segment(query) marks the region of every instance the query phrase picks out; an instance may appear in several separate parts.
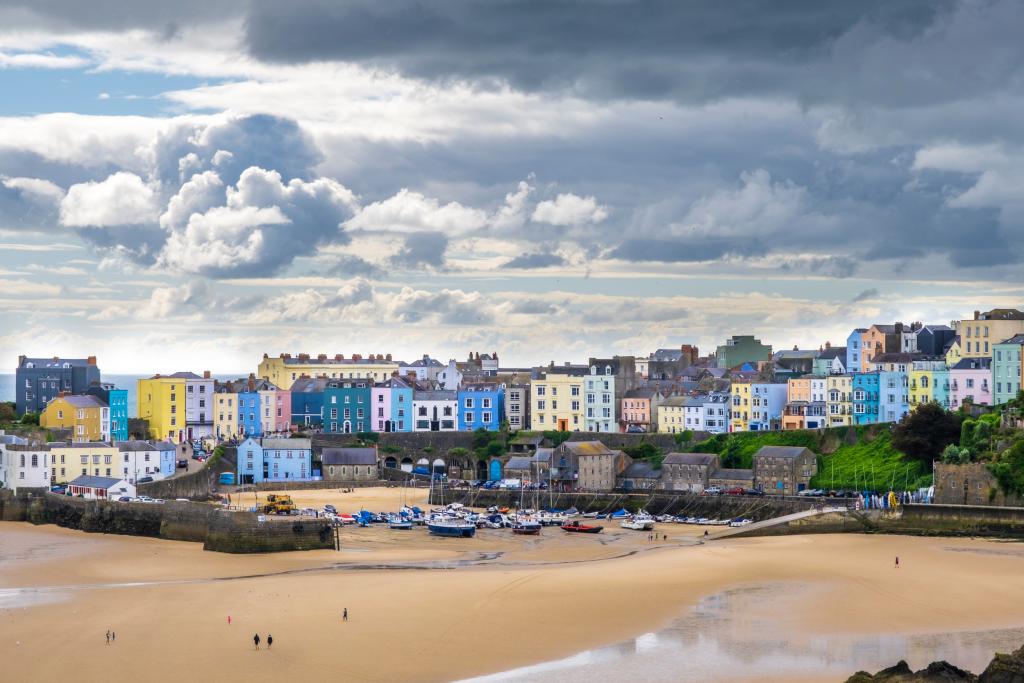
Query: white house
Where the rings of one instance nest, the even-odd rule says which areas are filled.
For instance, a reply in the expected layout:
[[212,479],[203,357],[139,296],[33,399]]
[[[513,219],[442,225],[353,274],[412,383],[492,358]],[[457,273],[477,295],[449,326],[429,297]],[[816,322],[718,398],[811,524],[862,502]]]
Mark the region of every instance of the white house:
[[463,379],[463,374],[458,368],[455,360],[451,359],[446,367],[438,372],[436,377],[441,389],[449,391],[456,391],[460,386]]
[[154,480],[164,479],[173,475],[176,467],[175,458],[176,452],[175,445],[168,443],[133,440],[116,443],[119,453],[119,461],[120,477],[133,484],[143,477],[150,477]]
[[209,371],[204,371],[202,378],[190,372],[185,378],[185,417],[188,430],[191,439],[197,439],[213,435],[214,395],[214,382]]
[[0,481],[5,487],[15,490],[22,488],[48,488],[50,484],[50,450],[48,444],[30,444],[23,439],[6,434],[0,445]]
[[430,357],[425,353],[422,358],[406,365],[402,368],[406,375],[413,374],[417,380],[435,382],[438,378],[438,374],[447,367],[439,361]]
[[590,367],[590,374],[584,378],[585,431],[592,432],[616,432],[618,427],[616,413],[615,388],[615,379],[611,365],[594,366]]
[[456,391],[440,390],[433,390],[429,391],[413,391],[413,431],[457,431],[458,426],[457,421],[458,395]]
[[698,396],[686,399],[683,404],[684,411],[685,429],[692,431],[705,431],[705,401],[710,397],[704,396]]
[[136,497],[136,487],[123,479],[90,475],[82,475],[68,483],[68,493],[73,496],[80,496],[87,499],[98,500],[116,500],[122,497]]

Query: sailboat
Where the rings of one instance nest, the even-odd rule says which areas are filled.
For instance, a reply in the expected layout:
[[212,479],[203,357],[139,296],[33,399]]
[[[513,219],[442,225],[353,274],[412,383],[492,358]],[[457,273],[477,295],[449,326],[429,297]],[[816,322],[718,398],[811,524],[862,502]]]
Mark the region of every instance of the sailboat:
[[[446,512],[432,514],[428,519],[426,524],[430,533],[438,536],[466,538],[475,536],[476,526],[473,522]],[[441,499],[443,504],[443,481],[439,481],[442,494]],[[431,482],[431,494],[433,487],[433,476]],[[432,495],[430,499],[433,502]]]

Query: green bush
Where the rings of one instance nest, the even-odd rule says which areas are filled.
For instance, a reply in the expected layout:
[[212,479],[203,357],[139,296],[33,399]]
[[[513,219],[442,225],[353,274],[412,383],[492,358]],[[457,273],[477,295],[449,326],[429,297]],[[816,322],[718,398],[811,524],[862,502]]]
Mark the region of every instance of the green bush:
[[563,431],[551,430],[551,431],[542,431],[543,436],[552,444],[552,447],[556,447],[562,443],[570,439],[573,433],[569,431]]
[[1013,444],[999,455],[997,459],[989,464],[989,469],[998,481],[1002,490],[1009,494],[1024,495],[1024,438],[1018,437]]

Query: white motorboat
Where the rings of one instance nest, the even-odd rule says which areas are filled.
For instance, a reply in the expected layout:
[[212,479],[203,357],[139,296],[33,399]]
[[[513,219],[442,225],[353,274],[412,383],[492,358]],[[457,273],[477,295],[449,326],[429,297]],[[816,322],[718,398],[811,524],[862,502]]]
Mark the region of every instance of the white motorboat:
[[655,520],[651,516],[641,513],[629,516],[620,523],[620,526],[626,529],[648,531],[653,530],[655,526]]

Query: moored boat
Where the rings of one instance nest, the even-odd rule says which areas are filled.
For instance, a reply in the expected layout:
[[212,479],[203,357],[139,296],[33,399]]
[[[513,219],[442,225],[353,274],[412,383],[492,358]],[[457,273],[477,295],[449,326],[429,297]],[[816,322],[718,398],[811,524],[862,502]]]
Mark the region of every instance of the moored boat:
[[620,526],[625,529],[649,531],[654,529],[656,520],[648,515],[640,513],[631,516],[620,522]]
[[559,527],[564,531],[578,533],[584,533],[593,534],[602,532],[603,528],[602,526],[594,525],[585,525],[575,521],[569,521]]
[[431,534],[448,537],[455,537],[466,538],[475,536],[476,526],[472,523],[465,520],[452,518],[435,518],[427,521],[426,525]]
[[391,519],[388,523],[389,529],[400,530],[410,530],[414,527],[412,521],[405,519]]
[[534,521],[521,521],[513,524],[512,529],[513,533],[519,535],[539,535],[541,528],[541,524]]

